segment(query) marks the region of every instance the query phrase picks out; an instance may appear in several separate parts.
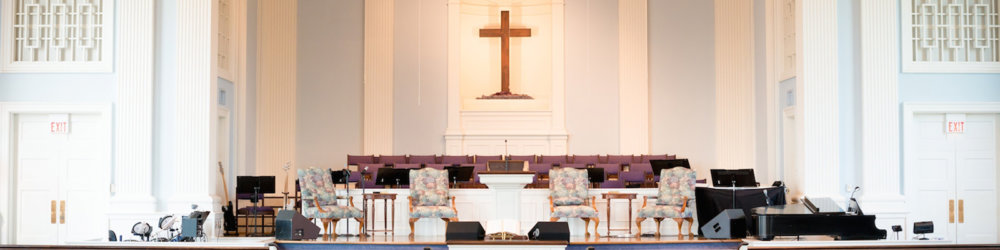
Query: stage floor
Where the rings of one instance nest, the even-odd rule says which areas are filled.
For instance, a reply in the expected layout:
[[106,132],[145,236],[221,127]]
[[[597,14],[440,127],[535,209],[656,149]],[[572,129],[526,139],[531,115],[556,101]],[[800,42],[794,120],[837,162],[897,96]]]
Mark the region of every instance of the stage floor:
[[[716,240],[696,237],[669,235],[664,235],[660,237],[642,237],[638,238],[630,237],[589,237],[579,236],[571,237],[567,249],[586,249],[591,246],[597,249],[739,249],[743,242],[739,239]],[[404,235],[390,236],[376,235],[362,239],[355,237],[339,237],[335,239],[326,239],[320,238],[315,240],[301,241],[286,241],[280,240],[276,241],[279,249],[423,249],[427,248],[434,249],[447,249],[448,244],[443,236],[416,236],[412,238]],[[532,244],[526,241],[492,241],[488,242],[481,242],[485,245],[509,245]]]

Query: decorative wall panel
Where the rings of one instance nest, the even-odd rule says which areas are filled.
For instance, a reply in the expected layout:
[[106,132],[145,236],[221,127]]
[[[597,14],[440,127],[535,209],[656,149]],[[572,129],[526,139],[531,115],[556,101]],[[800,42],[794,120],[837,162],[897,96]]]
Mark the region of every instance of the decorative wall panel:
[[234,74],[236,65],[236,49],[237,47],[235,38],[236,30],[236,24],[235,20],[236,14],[236,5],[233,0],[218,0],[217,17],[218,23],[217,36],[217,64],[219,77],[235,82]]
[[778,40],[779,46],[776,47],[781,51],[779,61],[781,71],[780,78],[782,80],[795,77],[796,73],[796,13],[796,0],[781,0],[778,8],[780,17],[778,27],[780,36]]
[[648,154],[650,150],[649,92],[648,27],[648,2],[644,0],[621,0],[619,4],[619,69],[619,127],[619,154]]
[[366,0],[365,4],[364,27],[364,102],[363,135],[363,154],[391,154],[393,149],[393,96],[388,94],[393,92],[393,45],[394,4],[392,0]]
[[0,37],[3,43],[1,70],[5,72],[111,72],[114,31],[114,0],[6,0],[0,8],[3,20],[1,22],[3,33]]
[[801,29],[797,30],[799,42],[796,88],[796,112],[795,119],[797,146],[797,172],[802,173],[802,194],[813,196],[840,197],[838,185],[830,185],[838,182],[840,175],[839,125],[838,80],[837,54],[838,48],[837,32],[828,32],[837,30],[837,0],[809,0],[800,2],[798,17],[801,22]]
[[[296,116],[297,48],[297,20],[296,16],[298,1],[269,0],[258,2],[257,32],[258,36],[257,84],[256,151],[256,175],[284,176],[284,171],[280,168],[286,163],[295,159],[296,145]],[[276,184],[280,187],[285,187],[284,178],[279,178]]]
[[1000,16],[1000,0],[903,0],[901,21],[903,25],[903,62],[904,70],[910,72],[966,72],[995,73],[1000,72]]
[[715,142],[717,165],[711,168],[744,168],[756,162],[755,120],[754,69],[754,51],[753,42],[754,32],[753,7],[752,2],[740,0],[715,0],[715,65],[717,69],[715,76],[715,87],[716,100],[715,104],[716,132]]

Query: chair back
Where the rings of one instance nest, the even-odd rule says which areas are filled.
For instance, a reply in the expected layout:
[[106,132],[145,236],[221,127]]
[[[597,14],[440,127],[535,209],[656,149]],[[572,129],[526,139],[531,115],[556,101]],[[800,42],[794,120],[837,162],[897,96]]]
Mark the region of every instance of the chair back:
[[448,188],[447,171],[430,168],[424,168],[420,169],[414,169],[409,172],[410,184],[410,195],[414,198],[416,206],[447,206],[449,197]]
[[301,192],[303,207],[312,207],[314,204],[313,199],[321,206],[333,205],[337,205],[336,190],[329,170],[311,167],[308,169],[298,169],[297,172],[299,181],[301,185]]
[[695,193],[696,173],[692,169],[681,167],[675,167],[673,168],[661,170],[659,186],[659,196],[657,200],[657,205],[667,205],[682,206],[684,202],[683,196],[693,200]]
[[581,205],[585,203],[588,195],[588,189],[589,183],[588,174],[586,170],[570,168],[560,168],[558,169],[553,169],[549,172],[550,184],[550,194],[553,200],[553,205],[559,206],[566,205]]

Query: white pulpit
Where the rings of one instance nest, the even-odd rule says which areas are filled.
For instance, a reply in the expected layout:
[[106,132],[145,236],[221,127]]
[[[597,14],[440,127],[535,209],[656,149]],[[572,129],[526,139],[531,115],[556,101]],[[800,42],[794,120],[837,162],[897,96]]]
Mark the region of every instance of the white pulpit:
[[533,182],[534,172],[479,172],[480,182],[486,185],[494,193],[495,209],[495,214],[490,218],[493,220],[520,220],[521,196],[522,191],[526,185]]

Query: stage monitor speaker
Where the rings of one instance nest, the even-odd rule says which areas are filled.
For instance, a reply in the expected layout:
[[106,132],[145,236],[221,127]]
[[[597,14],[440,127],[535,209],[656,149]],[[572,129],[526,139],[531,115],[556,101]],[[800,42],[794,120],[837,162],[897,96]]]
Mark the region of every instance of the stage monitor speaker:
[[481,240],[485,239],[485,231],[481,224],[477,221],[469,222],[465,222],[458,221],[454,222],[448,222],[446,233],[446,241],[459,240]]
[[741,209],[726,209],[712,219],[705,225],[701,226],[703,237],[713,239],[722,239],[745,238],[747,235],[747,230],[746,221],[744,213]]
[[539,221],[529,231],[528,235],[529,239],[534,240],[557,241],[569,241],[570,237],[568,222],[545,222]]
[[275,219],[275,237],[279,240],[292,240],[315,239],[319,237],[320,228],[299,213],[293,210],[281,210],[277,215]]

